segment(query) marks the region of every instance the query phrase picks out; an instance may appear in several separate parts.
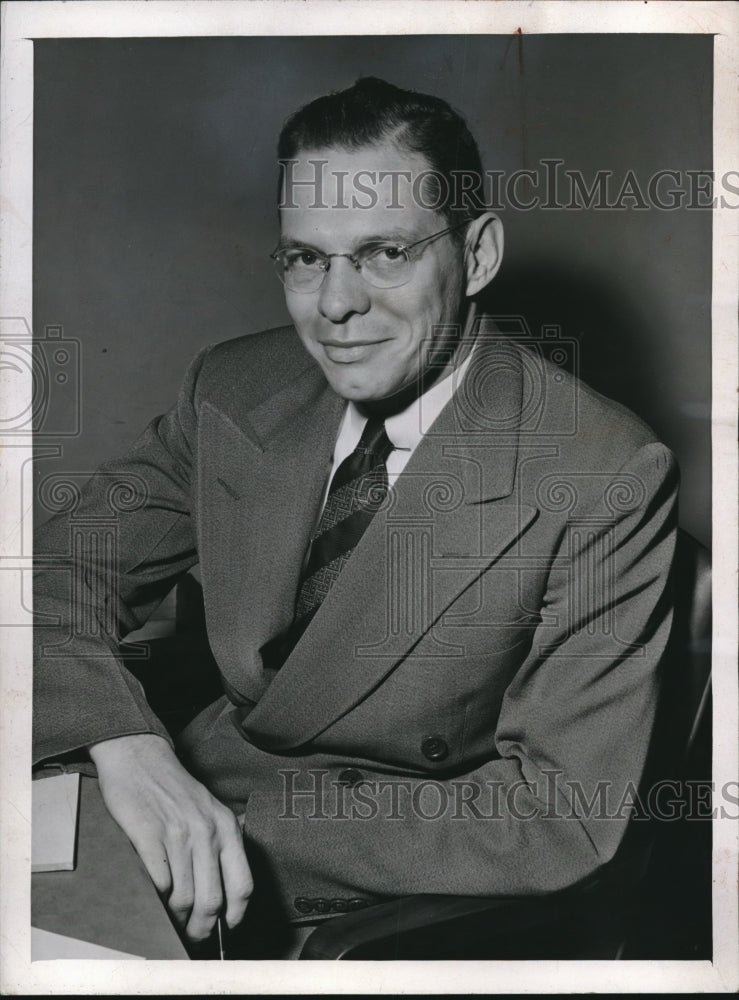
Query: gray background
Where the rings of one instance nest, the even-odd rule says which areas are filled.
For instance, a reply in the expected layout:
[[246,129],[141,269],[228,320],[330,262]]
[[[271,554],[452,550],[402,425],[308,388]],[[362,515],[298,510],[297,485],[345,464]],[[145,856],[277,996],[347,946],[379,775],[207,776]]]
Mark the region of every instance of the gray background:
[[[480,145],[485,167],[511,172],[553,156],[591,180],[598,169],[611,169],[619,180],[633,169],[644,189],[656,170],[711,169],[712,41],[709,36],[428,36],[386,37],[43,40],[35,42],[34,251],[34,333],[56,323],[82,346],[81,434],[61,439],[62,456],[37,461],[36,479],[58,472],[88,472],[132,442],[151,417],[170,406],[189,360],[202,345],[287,322],[281,289],[268,258],[277,238],[275,144],[282,120],[302,103],[367,73],[443,97],[464,114]],[[551,323],[579,344],[580,372],[591,385],[639,413],[677,454],[682,469],[681,522],[703,542],[710,542],[710,361],[711,223],[709,211],[505,211],[506,257],[487,304],[494,313],[523,315],[534,332]],[[61,410],[76,405],[70,388]]]

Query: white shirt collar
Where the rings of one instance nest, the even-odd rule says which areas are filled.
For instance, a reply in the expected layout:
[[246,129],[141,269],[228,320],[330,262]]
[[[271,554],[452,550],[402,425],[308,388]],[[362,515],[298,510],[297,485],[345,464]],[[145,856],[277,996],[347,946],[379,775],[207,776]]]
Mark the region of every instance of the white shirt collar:
[[[435,383],[404,410],[386,419],[385,424],[386,432],[395,449],[413,452],[446,405],[449,403],[467,371],[474,351],[474,346],[464,362],[440,382]],[[349,401],[337,444],[342,443],[346,447],[351,445],[347,454],[355,447],[360,437],[367,418],[361,414],[354,403]]]

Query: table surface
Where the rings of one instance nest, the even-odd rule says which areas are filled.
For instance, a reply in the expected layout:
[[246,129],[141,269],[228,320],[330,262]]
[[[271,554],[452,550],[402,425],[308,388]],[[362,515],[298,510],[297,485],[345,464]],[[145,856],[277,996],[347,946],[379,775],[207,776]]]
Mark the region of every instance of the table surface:
[[31,880],[31,922],[33,927],[150,959],[188,959],[188,955],[142,863],[128,839],[109,814],[102,800],[96,780],[83,775],[81,779],[77,853],[77,865],[75,871],[34,873]]

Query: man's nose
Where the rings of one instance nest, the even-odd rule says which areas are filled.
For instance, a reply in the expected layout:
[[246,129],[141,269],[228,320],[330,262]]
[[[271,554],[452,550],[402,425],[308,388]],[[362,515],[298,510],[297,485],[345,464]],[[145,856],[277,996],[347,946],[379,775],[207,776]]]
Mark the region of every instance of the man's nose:
[[321,314],[332,323],[343,323],[354,313],[362,314],[367,312],[370,306],[370,298],[368,286],[350,259],[343,257],[336,257],[331,260],[320,289],[318,307]]

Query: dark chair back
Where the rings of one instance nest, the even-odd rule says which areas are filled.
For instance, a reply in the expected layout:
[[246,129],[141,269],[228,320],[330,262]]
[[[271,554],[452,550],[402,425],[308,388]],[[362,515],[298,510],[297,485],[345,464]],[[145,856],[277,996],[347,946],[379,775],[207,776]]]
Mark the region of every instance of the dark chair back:
[[652,842],[646,874],[634,903],[622,957],[632,959],[707,959],[711,957],[711,850],[710,793],[712,768],[711,667],[711,564],[709,552],[682,529],[678,534],[674,573],[675,595],[674,624],[664,662],[664,685],[654,742],[661,752],[655,756],[648,784],[667,780],[672,784],[665,795],[651,799],[659,814],[651,822]]

